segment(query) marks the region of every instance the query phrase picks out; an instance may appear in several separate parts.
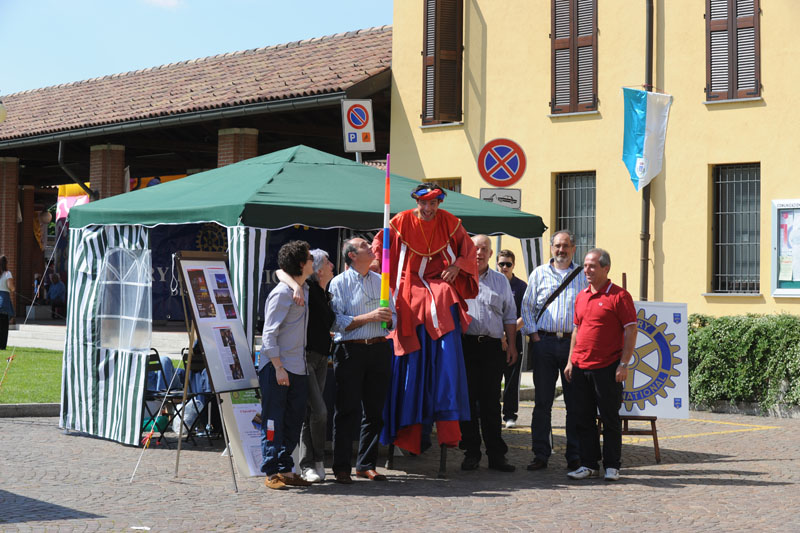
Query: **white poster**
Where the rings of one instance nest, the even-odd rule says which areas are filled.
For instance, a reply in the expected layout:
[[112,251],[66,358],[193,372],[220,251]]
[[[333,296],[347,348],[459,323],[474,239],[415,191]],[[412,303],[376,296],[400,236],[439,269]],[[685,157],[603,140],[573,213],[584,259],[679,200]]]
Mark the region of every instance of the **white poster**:
[[689,418],[687,305],[682,303],[646,302],[635,302],[638,321],[638,333],[635,351],[623,390],[623,403],[620,414],[627,415],[657,416],[661,418]]
[[262,461],[261,440],[261,404],[254,390],[244,390],[222,395],[223,401],[222,406],[234,459],[240,474],[246,476],[264,476],[260,469]]
[[203,259],[182,259],[180,264],[197,324],[197,330],[204,349],[209,372],[214,391],[218,393],[259,387],[258,380],[249,343],[239,316],[226,265],[223,260]]

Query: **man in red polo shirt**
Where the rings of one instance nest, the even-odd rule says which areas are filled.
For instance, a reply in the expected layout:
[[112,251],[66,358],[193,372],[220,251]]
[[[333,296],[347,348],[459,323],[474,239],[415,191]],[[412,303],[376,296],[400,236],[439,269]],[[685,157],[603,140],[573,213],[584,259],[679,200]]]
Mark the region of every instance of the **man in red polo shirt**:
[[634,352],[637,333],[637,316],[631,295],[624,289],[612,283],[608,278],[610,267],[610,256],[604,249],[594,248],[587,253],[584,260],[584,270],[589,286],[577,294],[574,317],[575,328],[571,340],[569,361],[564,372],[566,379],[571,382],[582,466],[567,475],[573,479],[599,478],[599,462],[601,454],[596,418],[598,410],[603,423],[603,446],[602,455],[606,481],[618,481],[621,458],[621,424],[619,412],[622,400],[623,381],[627,378],[629,364]]

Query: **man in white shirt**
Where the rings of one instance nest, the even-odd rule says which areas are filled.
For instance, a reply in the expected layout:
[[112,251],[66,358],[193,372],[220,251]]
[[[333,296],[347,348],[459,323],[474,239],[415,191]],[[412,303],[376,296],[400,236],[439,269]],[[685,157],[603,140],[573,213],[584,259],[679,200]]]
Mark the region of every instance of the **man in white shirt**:
[[504,369],[516,362],[518,355],[515,343],[509,343],[507,351],[503,351],[502,344],[503,333],[512,340],[516,332],[516,308],[508,279],[502,274],[490,268],[488,261],[494,256],[489,238],[485,235],[477,235],[472,238],[475,245],[479,282],[479,292],[477,298],[467,300],[471,321],[462,339],[469,394],[471,420],[461,422],[462,442],[465,448],[465,457],[461,466],[462,470],[474,470],[478,468],[481,457],[481,435],[485,445],[489,468],[504,472],[513,472],[516,468],[507,462],[506,455],[508,448],[501,436],[500,388]]

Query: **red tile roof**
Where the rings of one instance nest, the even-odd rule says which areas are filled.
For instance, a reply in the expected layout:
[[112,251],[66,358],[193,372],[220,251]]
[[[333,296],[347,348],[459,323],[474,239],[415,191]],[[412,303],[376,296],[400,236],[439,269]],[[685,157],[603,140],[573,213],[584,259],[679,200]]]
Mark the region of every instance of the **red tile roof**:
[[12,139],[81,128],[246,104],[342,91],[356,83],[390,68],[392,31],[390,25],[256,49],[230,53],[16,93],[1,97],[8,112],[7,120],[0,124],[0,139]]

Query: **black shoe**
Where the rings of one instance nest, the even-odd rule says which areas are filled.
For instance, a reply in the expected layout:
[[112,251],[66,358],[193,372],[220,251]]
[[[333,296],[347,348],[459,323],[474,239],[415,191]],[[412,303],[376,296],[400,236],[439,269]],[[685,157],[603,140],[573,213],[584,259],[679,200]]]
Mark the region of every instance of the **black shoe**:
[[542,460],[538,458],[534,458],[534,460],[530,462],[527,466],[527,470],[534,471],[548,468],[547,467],[547,462]]
[[496,462],[489,462],[489,469],[495,470],[503,472],[511,472],[515,471],[515,466],[510,464],[504,459],[504,460]]
[[466,471],[475,470],[479,468],[480,459],[473,457],[465,457],[461,465],[461,469]]
[[574,460],[569,460],[567,464],[567,470],[570,471],[574,471],[581,467],[581,460],[579,459],[572,459]]

